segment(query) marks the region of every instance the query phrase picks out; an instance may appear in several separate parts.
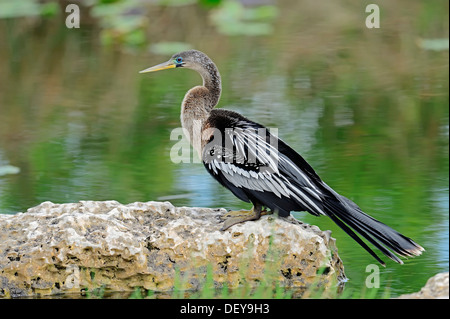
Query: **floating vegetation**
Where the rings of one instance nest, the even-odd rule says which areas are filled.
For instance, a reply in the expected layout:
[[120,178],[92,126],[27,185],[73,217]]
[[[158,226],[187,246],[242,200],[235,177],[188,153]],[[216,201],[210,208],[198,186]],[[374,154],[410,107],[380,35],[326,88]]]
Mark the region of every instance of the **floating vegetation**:
[[41,3],[36,0],[7,1],[1,0],[0,3],[0,19],[11,18],[29,17],[40,16],[52,16],[57,14],[58,10],[58,6],[57,2],[49,1],[45,3]]
[[127,0],[125,1],[100,1],[100,5],[94,5],[90,11],[91,17],[98,19],[100,26],[102,27],[101,38],[102,43],[107,45],[115,43],[122,43],[131,46],[138,46],[146,43],[146,36],[144,30],[147,23],[147,19],[145,15],[146,10],[141,1],[137,0]]
[[419,47],[426,50],[439,51],[449,50],[449,39],[447,38],[442,38],[440,39],[418,39],[417,43]]
[[12,174],[18,174],[20,172],[20,168],[15,166],[9,165],[2,165],[4,166],[0,166],[0,176],[2,176]]
[[211,18],[212,22],[215,24],[219,32],[228,35],[245,35],[249,36],[266,35],[272,33],[273,29],[271,23],[278,15],[278,9],[272,5],[264,5],[252,7],[246,7],[241,3],[237,1],[223,1],[219,8],[212,11]]
[[182,42],[161,42],[150,45],[149,50],[151,52],[155,54],[164,55],[170,55],[174,53],[174,52],[178,52],[188,50],[193,48],[190,44]]
[[[85,8],[84,12],[88,13],[90,17],[95,19],[101,29],[100,36],[102,45],[121,44],[134,47],[150,42],[145,31],[150,27],[152,22],[148,17],[148,12],[157,7],[179,7],[197,4],[207,10],[211,21],[219,33],[226,35],[239,35],[254,36],[271,34],[273,30],[272,23],[278,15],[278,8],[274,5],[269,5],[257,2],[250,6],[246,6],[239,1],[231,0],[160,0],[150,4],[137,0],[99,0],[95,1],[84,1],[76,4]],[[27,0],[15,1],[1,0],[0,5],[0,18],[46,17],[55,16],[64,11],[63,4],[55,1],[44,2],[37,0]],[[166,42],[152,45],[149,50],[160,55],[177,51],[190,46],[178,42]]]

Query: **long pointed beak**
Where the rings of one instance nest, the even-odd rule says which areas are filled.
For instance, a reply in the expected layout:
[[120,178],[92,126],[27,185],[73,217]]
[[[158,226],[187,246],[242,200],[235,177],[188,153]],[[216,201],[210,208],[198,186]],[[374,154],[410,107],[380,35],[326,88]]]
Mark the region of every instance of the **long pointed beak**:
[[176,66],[172,61],[169,61],[162,63],[152,67],[146,69],[139,72],[140,73],[145,73],[158,71],[168,69],[175,68]]

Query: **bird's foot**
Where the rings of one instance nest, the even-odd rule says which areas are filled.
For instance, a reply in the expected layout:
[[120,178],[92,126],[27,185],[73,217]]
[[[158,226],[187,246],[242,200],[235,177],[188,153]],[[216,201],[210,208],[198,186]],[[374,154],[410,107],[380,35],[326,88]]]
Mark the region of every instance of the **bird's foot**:
[[255,220],[259,219],[262,215],[265,215],[272,214],[272,212],[265,210],[261,211],[260,209],[255,209],[254,207],[250,210],[249,210],[230,211],[219,218],[224,221],[224,223],[221,229],[223,231],[229,228],[234,225],[248,221]]
[[261,211],[260,216],[269,215],[273,214],[273,212],[266,209],[265,209]]

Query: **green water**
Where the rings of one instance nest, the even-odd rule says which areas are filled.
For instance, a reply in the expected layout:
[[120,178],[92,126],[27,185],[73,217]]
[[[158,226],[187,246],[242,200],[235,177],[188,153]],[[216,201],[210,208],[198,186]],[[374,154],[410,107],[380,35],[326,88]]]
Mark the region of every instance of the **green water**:
[[[390,290],[391,296],[418,291],[432,275],[449,269],[449,184],[448,163],[449,119],[448,50],[427,50],[419,45],[420,39],[448,37],[448,3],[430,4],[402,1],[396,4],[385,4],[381,29],[366,29],[364,6],[341,1],[341,6],[320,4],[308,1],[287,1],[281,6],[271,34],[253,37],[223,35],[210,25],[207,11],[193,6],[167,8],[159,14],[158,24],[150,24],[147,31],[148,42],[181,41],[205,52],[215,61],[222,75],[223,91],[219,107],[231,109],[278,131],[280,137],[303,155],[325,181],[338,192],[354,200],[363,210],[421,244],[427,250],[424,254],[401,265],[390,262],[381,270],[381,288]],[[249,207],[215,182],[199,163],[175,164],[170,160],[170,151],[176,142],[170,139],[171,131],[179,127],[180,104],[186,91],[200,82],[200,77],[191,70],[175,70],[143,75],[137,71],[167,60],[171,55],[156,55],[144,50],[123,50],[99,45],[100,30],[94,25],[83,26],[77,30],[64,28],[63,18],[34,22],[18,19],[0,20],[0,166],[11,165],[20,169],[20,173],[0,175],[0,213],[14,214],[45,201],[60,203],[84,200],[115,200],[125,203],[137,201],[169,200],[175,205],[218,207],[237,209]],[[328,219],[297,212],[297,218],[333,232],[349,280],[344,289],[363,290],[367,266],[376,261]]]

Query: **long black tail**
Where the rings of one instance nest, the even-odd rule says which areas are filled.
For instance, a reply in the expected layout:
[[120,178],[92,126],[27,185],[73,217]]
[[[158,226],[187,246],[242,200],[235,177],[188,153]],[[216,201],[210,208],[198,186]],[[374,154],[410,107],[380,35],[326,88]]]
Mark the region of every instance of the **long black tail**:
[[341,228],[356,241],[378,261],[385,267],[385,263],[375,254],[372,249],[367,246],[353,231],[354,230],[366,239],[381,251],[385,255],[397,263],[403,264],[402,260],[392,253],[389,249],[401,256],[406,257],[412,257],[420,255],[424,249],[412,240],[363,212],[357,205],[350,200],[334,192],[334,194],[338,196],[338,200],[329,200],[324,203],[327,215]]

